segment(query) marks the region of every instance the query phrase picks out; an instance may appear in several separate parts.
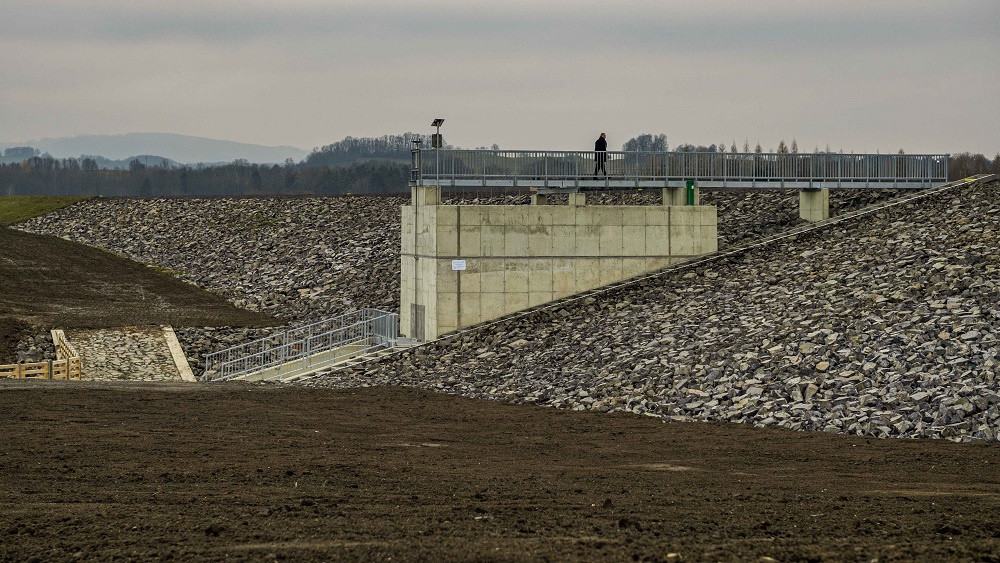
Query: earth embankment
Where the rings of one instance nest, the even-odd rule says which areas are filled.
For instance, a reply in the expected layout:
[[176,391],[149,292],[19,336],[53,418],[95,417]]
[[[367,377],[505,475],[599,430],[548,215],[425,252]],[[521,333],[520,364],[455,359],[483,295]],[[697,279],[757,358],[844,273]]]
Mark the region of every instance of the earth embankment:
[[273,319],[261,314],[237,308],[216,295],[140,264],[100,249],[67,240],[0,227],[0,321],[5,327],[0,335],[0,361],[12,360],[19,343],[43,328],[90,328],[169,324],[186,326],[221,325],[244,326],[266,326],[274,324]]
[[[178,278],[222,295],[237,306],[279,317],[291,324],[313,321],[365,307],[399,310],[399,206],[409,202],[406,196],[353,196],[316,198],[96,199],[34,219],[18,226],[24,230],[58,236],[120,253],[134,260],[162,268]],[[781,231],[799,223],[797,191],[704,191],[703,203],[719,206],[721,248]],[[210,327],[177,330],[192,365],[198,370],[206,353],[261,336],[267,331],[224,328]],[[895,196],[898,192],[881,190],[845,190],[832,194],[833,211],[852,209]],[[660,204],[660,191],[588,193],[592,204]],[[448,199],[448,203],[489,204],[527,204],[528,196],[486,197],[459,194]]]

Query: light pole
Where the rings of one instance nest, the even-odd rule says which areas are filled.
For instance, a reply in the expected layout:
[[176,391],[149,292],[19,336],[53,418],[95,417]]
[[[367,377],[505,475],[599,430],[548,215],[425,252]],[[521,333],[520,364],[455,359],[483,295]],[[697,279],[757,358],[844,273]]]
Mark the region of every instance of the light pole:
[[436,127],[436,133],[432,135],[432,146],[435,150],[435,172],[436,176],[435,181],[439,189],[440,187],[439,150],[443,145],[443,140],[440,131],[440,127],[444,122],[444,118],[435,118],[432,122],[432,127]]

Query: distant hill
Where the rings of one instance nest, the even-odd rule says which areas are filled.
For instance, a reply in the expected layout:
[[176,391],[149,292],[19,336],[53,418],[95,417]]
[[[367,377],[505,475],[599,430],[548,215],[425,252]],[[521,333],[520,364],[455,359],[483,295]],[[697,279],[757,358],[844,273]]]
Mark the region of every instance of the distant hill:
[[244,159],[253,163],[283,163],[288,157],[298,162],[308,155],[310,151],[290,146],[268,146],[191,136],[163,133],[130,133],[118,135],[83,135],[71,137],[42,139],[8,144],[3,146],[30,146],[58,158],[77,158],[83,155],[100,155],[110,160],[127,160],[136,155],[155,155],[180,163],[208,163],[231,162],[238,159]]
[[97,155],[81,155],[82,158],[89,158],[95,161],[98,167],[102,169],[129,169],[132,161],[137,160],[147,167],[170,167],[172,168],[181,166],[181,163],[155,155],[135,155],[123,159],[113,160]]
[[[146,167],[157,167],[178,168],[183,164],[157,155],[135,155],[120,159],[112,160],[100,155],[92,155],[84,154],[77,157],[64,157],[77,159],[78,165],[83,166],[85,159],[93,160],[99,169],[130,169],[132,161],[136,160]],[[54,156],[31,147],[18,147],[13,149],[9,148],[0,151],[0,164],[13,164],[20,163],[33,157],[39,157]],[[204,163],[209,166],[214,163]]]

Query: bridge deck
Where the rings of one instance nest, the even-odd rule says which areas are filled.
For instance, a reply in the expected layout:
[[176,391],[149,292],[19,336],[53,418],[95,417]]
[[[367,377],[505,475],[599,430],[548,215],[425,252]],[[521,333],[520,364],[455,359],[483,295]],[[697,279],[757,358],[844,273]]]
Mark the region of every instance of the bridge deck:
[[[413,185],[452,187],[473,189],[481,187],[498,188],[530,188],[537,189],[541,192],[565,192],[640,189],[686,186],[686,180],[633,180],[613,178],[585,179],[566,179],[562,180],[519,178],[487,178],[480,180],[469,180],[430,176]],[[704,188],[728,188],[733,189],[748,188],[773,189],[872,188],[905,189],[920,189],[942,185],[946,180],[928,181],[923,182],[883,180],[857,181],[774,179],[763,179],[749,180],[705,179],[696,180],[698,186]]]
[[[921,189],[947,183],[948,155],[916,155],[842,154],[626,152],[486,150],[420,149],[413,151],[410,184],[462,188],[531,188],[553,192],[674,187],[685,187],[687,180],[694,180],[701,188],[791,188],[795,189],[860,188]],[[604,170],[594,173],[600,163]]]

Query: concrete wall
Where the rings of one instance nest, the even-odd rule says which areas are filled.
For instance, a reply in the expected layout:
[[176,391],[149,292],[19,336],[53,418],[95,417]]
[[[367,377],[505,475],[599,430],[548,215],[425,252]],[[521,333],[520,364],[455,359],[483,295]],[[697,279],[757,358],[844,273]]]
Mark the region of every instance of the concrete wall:
[[829,204],[829,189],[824,188],[822,189],[800,190],[799,194],[800,212],[800,218],[812,222],[824,221],[830,217]]
[[[401,333],[424,340],[559,298],[648,272],[687,258],[717,250],[717,226],[715,206],[582,206],[584,194],[574,194],[570,205],[475,206],[437,205],[441,193],[436,187],[413,188],[413,205],[402,206],[402,228]],[[465,260],[466,271],[453,270],[453,260]]]

